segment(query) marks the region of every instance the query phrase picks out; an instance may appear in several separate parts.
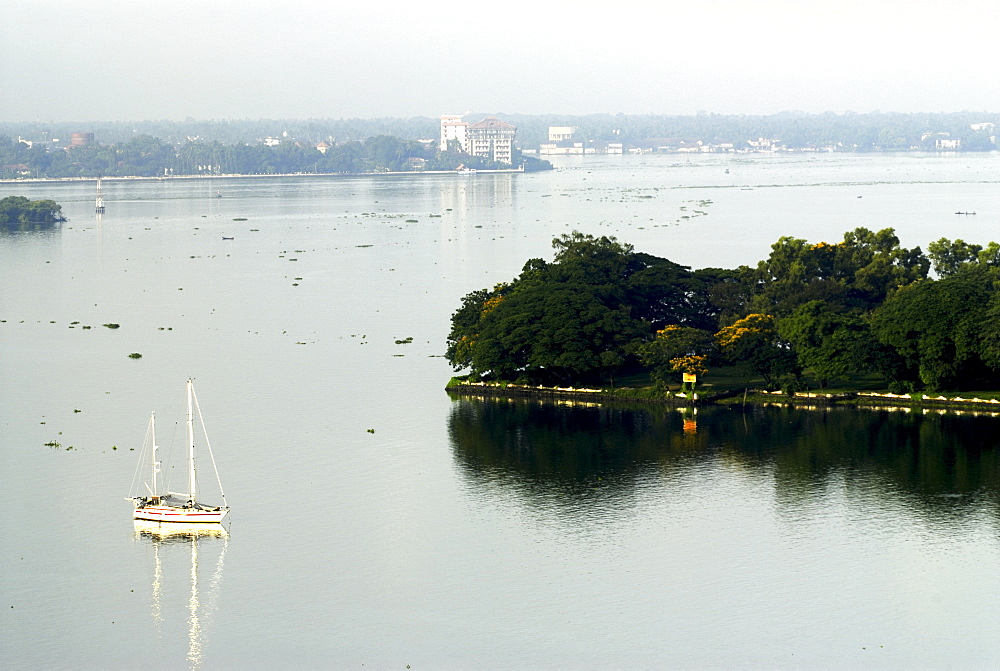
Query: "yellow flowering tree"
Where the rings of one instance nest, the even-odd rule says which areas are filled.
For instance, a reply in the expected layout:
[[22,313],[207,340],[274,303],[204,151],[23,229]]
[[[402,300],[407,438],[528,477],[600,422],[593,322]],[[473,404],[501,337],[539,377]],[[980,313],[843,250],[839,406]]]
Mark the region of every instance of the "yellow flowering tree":
[[707,372],[706,362],[713,347],[713,339],[711,333],[699,329],[672,324],[657,331],[655,339],[639,346],[636,350],[642,364],[650,368],[650,375],[654,382],[665,388],[674,374],[686,372],[700,374]]
[[779,338],[771,314],[751,314],[720,330],[716,335],[716,341],[724,355],[742,370],[748,378],[755,374],[762,376],[769,387],[775,387],[779,377],[791,373],[797,375],[799,371],[795,354],[790,347]]

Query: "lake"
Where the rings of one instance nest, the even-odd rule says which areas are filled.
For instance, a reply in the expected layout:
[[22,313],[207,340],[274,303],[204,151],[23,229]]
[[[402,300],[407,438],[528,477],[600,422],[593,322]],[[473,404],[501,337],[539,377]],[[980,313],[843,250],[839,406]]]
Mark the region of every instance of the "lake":
[[[853,409],[709,408],[687,413],[664,408],[451,399],[443,390],[452,369],[442,357],[451,314],[465,293],[513,278],[530,257],[552,258],[551,238],[574,230],[617,237],[641,250],[693,267],[753,265],[781,235],[833,242],[858,226],[895,229],[905,247],[945,237],[983,244],[1000,238],[1000,154],[800,155],[564,157],[547,173],[104,181],[105,215],[94,216],[94,182],[0,184],[0,194],[55,199],[71,220],[51,230],[0,234],[0,561],[0,664],[5,668],[577,668],[720,667],[994,668],[1000,652],[1000,417]],[[161,447],[182,443],[183,381],[193,376],[230,506],[227,536],[158,538],[134,531],[127,496],[150,411],[157,411]]]

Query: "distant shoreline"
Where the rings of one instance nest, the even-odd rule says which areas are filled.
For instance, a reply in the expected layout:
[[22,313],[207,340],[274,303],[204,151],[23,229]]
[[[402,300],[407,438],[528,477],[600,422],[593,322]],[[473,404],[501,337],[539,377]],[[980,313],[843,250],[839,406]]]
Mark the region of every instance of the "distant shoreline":
[[[453,170],[397,171],[354,173],[264,173],[242,174],[194,175],[136,176],[108,176],[99,178],[104,182],[148,181],[205,180],[251,178],[333,177],[370,177],[393,176],[442,175],[473,176],[479,174],[498,174],[521,173],[527,172],[519,167],[509,169],[477,169],[467,173]],[[98,177],[75,177],[47,178],[0,178],[0,184],[32,183],[30,184],[51,183],[97,182]]]

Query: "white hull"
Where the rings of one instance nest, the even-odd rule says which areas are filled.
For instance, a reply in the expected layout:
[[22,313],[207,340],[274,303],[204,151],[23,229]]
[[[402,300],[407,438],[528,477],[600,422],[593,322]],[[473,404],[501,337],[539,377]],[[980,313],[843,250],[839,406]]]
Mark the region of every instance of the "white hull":
[[166,523],[183,523],[187,524],[214,523],[220,523],[229,511],[228,509],[212,510],[203,510],[151,505],[135,509],[133,519],[137,520]]

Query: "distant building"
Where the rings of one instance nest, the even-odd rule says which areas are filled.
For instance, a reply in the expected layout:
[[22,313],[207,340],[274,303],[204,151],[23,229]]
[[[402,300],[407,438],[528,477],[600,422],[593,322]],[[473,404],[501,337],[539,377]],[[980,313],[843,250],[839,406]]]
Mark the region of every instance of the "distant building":
[[747,140],[746,143],[750,146],[751,151],[758,152],[769,153],[773,152],[777,149],[776,140],[769,138],[760,137],[756,140]]
[[85,146],[94,143],[94,133],[90,132],[75,132],[71,134],[71,139],[70,146],[76,147],[77,146]]
[[990,132],[994,130],[995,124],[991,122],[984,122],[970,125],[971,130],[976,131],[985,131]]
[[551,142],[557,142],[574,139],[578,130],[578,127],[548,127],[548,140]]
[[30,175],[31,173],[29,166],[22,164],[12,164],[0,166],[0,173],[7,174],[16,174],[24,176]]
[[513,145],[516,132],[516,127],[493,116],[489,116],[481,121],[466,128],[467,154],[507,164],[511,164],[513,160]]
[[450,142],[457,142],[461,151],[468,153],[466,133],[469,124],[462,121],[462,115],[442,115],[440,118],[440,140],[439,147],[440,151],[448,151]]
[[957,138],[935,138],[935,149],[943,151],[952,151],[959,150],[961,145],[961,140]]
[[638,151],[632,153],[648,153],[652,152],[663,153],[692,152],[697,152],[701,151],[704,144],[701,140],[694,138],[647,138],[637,142],[635,146]]
[[585,154],[584,142],[572,139],[552,140],[550,136],[549,142],[543,142],[539,144],[539,155],[570,155]]
[[321,141],[315,147],[320,153],[325,155],[330,146],[326,142]]
[[265,138],[263,142],[265,146],[272,147],[280,145],[281,141],[280,139],[268,136],[270,137]]
[[490,115],[478,123],[472,124],[462,121],[462,115],[442,115],[440,119],[440,131],[439,150],[446,151],[457,144],[458,149],[464,153],[494,161],[511,164],[513,160],[514,139],[516,134],[516,127]]

